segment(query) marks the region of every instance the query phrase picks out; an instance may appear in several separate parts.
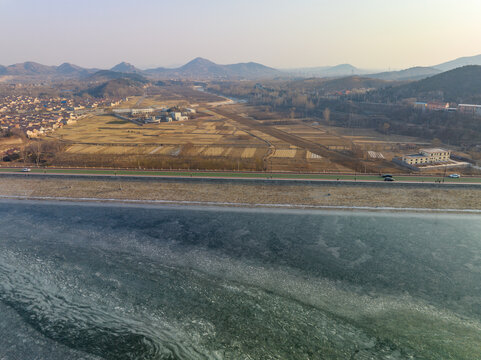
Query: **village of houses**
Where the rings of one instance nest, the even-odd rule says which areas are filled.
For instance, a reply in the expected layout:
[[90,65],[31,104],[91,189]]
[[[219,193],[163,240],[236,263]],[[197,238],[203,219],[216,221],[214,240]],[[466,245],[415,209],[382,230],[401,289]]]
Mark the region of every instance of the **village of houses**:
[[7,96],[0,99],[0,129],[4,132],[14,129],[18,129],[25,133],[27,137],[33,138],[48,134],[65,125],[74,123],[83,115],[100,107],[107,107],[119,105],[122,99],[102,99],[80,98],[76,99],[54,98],[41,98],[26,96]]

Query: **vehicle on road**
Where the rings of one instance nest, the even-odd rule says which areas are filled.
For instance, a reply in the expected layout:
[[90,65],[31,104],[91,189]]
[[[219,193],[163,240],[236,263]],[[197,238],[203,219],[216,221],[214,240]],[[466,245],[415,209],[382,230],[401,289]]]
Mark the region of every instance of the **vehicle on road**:
[[23,167],[22,172],[31,172],[31,169],[29,168],[24,168]]
[[449,178],[454,178],[459,179],[460,177],[460,175],[458,174],[451,174],[450,173]]
[[380,176],[382,176],[382,177],[386,179],[387,178],[392,178],[392,175],[390,174],[385,174]]
[[392,177],[386,177],[385,176],[384,181],[387,181],[392,182],[396,180]]

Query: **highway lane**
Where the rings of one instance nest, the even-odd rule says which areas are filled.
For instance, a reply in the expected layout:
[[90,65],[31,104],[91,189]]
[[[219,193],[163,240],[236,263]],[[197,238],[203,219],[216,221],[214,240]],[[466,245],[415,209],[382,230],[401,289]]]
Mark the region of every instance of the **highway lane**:
[[[382,177],[371,174],[367,175],[361,174],[331,174],[287,173],[259,173],[237,172],[214,172],[180,171],[117,170],[107,169],[74,169],[52,168],[45,169],[39,168],[34,168],[29,172],[24,172],[19,168],[0,168],[0,174],[6,174],[22,176],[50,176],[57,175],[61,176],[129,178],[129,177],[140,178],[153,178],[202,179],[247,180],[259,180],[311,182],[354,183],[385,183]],[[395,176],[396,181],[388,184],[434,184],[481,185],[481,177],[463,177],[459,179],[444,178],[437,176],[432,177],[428,176],[401,176]]]

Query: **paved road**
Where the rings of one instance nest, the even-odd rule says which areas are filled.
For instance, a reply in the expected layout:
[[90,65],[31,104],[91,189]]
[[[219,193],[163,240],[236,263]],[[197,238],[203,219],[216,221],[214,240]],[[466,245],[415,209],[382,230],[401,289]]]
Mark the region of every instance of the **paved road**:
[[[357,183],[377,183],[384,182],[382,178],[377,175],[331,174],[265,173],[229,172],[166,171],[117,170],[103,169],[66,169],[58,168],[38,169],[34,168],[29,172],[24,172],[19,168],[0,168],[0,174],[43,176],[55,175],[76,176],[128,177],[147,178],[184,178],[246,180],[266,180],[311,181],[323,181]],[[442,184],[477,185],[481,185],[481,177],[463,177],[458,179],[424,176],[401,176],[395,176],[396,183],[423,184],[438,184],[440,180]]]

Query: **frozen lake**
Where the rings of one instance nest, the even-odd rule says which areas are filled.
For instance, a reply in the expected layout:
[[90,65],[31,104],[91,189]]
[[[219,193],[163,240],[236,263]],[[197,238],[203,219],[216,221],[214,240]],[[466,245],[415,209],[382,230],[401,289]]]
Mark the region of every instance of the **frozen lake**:
[[481,359],[481,215],[462,215],[319,211],[296,211],[105,205],[97,204],[0,201],[0,359],[338,359]]

